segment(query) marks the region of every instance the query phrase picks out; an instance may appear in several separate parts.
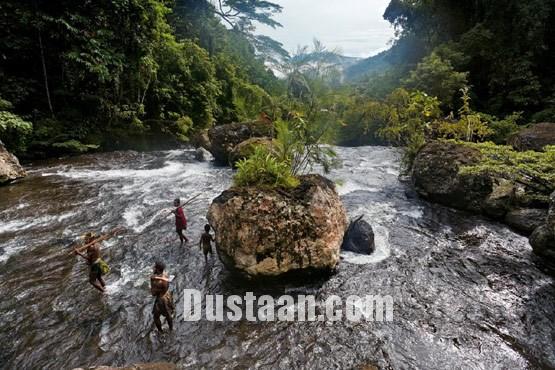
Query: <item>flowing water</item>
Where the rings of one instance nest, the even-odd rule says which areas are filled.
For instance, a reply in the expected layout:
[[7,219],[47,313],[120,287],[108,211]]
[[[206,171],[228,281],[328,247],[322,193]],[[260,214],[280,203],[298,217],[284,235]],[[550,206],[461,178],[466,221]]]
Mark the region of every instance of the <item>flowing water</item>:
[[[331,174],[351,218],[363,214],[375,229],[377,250],[371,257],[344,253],[337,273],[325,281],[271,287],[249,286],[228,273],[216,258],[206,266],[199,248],[180,248],[168,208],[175,197],[201,196],[185,209],[190,223],[187,235],[197,242],[210,201],[231,184],[232,170],[194,161],[192,150],[145,153],[117,152],[50,161],[29,166],[29,177],[17,184],[0,189],[0,368],[16,369],[37,368],[65,369],[106,364],[119,365],[152,361],[171,361],[187,368],[277,368],[346,369],[373,364],[384,369],[532,369],[555,368],[555,289],[552,277],[543,272],[526,239],[497,223],[418,200],[406,185],[398,181],[400,152],[389,147],[338,148],[344,166]],[[241,294],[246,291],[317,295],[321,300],[331,295],[391,295],[395,301],[393,322],[235,322],[183,322],[183,304],[178,305],[175,333],[159,335],[152,325],[149,276],[154,260],[164,260],[173,279],[172,288],[179,304],[183,288],[195,288],[211,294]],[[126,234],[103,243],[103,255],[113,269],[107,278],[107,294],[102,295],[87,284],[87,266],[77,257],[68,255],[72,241],[88,230],[106,231],[119,225],[129,228]]]

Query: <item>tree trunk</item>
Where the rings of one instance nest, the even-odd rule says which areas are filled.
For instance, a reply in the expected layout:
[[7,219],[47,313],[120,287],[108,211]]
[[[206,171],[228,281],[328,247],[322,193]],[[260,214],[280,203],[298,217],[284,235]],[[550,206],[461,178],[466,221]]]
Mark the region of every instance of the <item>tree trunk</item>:
[[43,45],[40,27],[38,29],[38,38],[40,50],[43,73],[45,89],[49,108],[51,115],[54,116],[54,113],[50,95],[48,80],[46,65]]

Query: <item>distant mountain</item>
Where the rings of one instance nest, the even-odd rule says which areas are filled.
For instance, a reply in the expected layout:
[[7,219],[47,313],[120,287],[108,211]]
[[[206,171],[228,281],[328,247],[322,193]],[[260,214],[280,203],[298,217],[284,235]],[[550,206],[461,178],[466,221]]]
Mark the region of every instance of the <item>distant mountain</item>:
[[349,65],[343,70],[345,79],[348,81],[354,81],[359,80],[364,77],[370,74],[375,73],[381,73],[392,67],[391,58],[391,48],[374,56],[365,59],[361,59],[358,61]]
[[334,61],[332,61],[333,63],[338,65],[341,70],[344,71],[362,61],[362,58],[346,56],[341,55],[337,55]]
[[355,64],[351,65],[344,70],[344,76],[346,80],[352,82],[360,80],[369,75],[382,73],[393,68],[400,70],[407,71],[413,68],[426,54],[426,49],[420,41],[407,37],[396,41],[391,48],[376,55],[359,61]]

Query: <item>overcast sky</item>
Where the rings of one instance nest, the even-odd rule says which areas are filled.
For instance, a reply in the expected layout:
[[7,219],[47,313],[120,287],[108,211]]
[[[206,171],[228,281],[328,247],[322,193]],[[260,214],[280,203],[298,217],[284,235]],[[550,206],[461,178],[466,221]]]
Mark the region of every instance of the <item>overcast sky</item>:
[[368,57],[386,49],[393,36],[394,31],[388,22],[384,20],[382,16],[390,0],[272,0],[284,7],[283,12],[275,17],[284,27],[273,29],[266,26],[259,26],[257,32],[271,37],[284,44],[285,49],[291,52],[295,50],[298,45],[311,45],[313,38],[317,38],[321,41],[330,49],[339,48],[342,54],[347,56]]

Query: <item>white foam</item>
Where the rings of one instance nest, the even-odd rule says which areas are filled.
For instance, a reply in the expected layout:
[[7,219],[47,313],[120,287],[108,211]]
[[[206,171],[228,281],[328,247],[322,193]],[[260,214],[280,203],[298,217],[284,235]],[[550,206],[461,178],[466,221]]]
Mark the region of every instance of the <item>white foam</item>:
[[11,232],[15,232],[29,229],[33,227],[49,223],[49,222],[62,216],[55,217],[53,216],[44,216],[37,218],[28,218],[9,221],[1,224],[0,227],[0,234],[5,233]]
[[123,214],[123,217],[125,221],[127,226],[133,228],[139,225],[140,218],[144,215],[143,214],[142,210],[135,206],[136,207],[131,207],[126,209]]
[[111,180],[124,178],[127,179],[149,179],[159,177],[165,177],[179,174],[185,171],[185,167],[183,163],[172,161],[166,161],[164,167],[153,169],[128,169],[124,168],[120,169],[102,170],[59,170],[55,172],[46,172],[41,175],[44,176],[60,176],[75,179],[92,180],[96,181],[101,180]]
[[386,227],[380,226],[373,226],[374,232],[375,251],[370,255],[363,255],[352,252],[346,251],[341,251],[341,256],[345,262],[359,265],[377,263],[382,261],[389,257],[391,253],[391,250],[389,242],[389,232]]
[[373,187],[370,187],[351,180],[346,180],[343,184],[337,185],[338,194],[341,196],[344,195],[357,191],[377,192],[380,190]]

